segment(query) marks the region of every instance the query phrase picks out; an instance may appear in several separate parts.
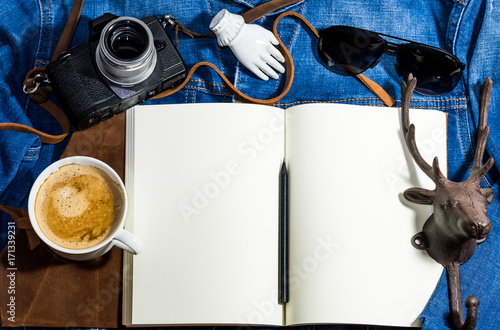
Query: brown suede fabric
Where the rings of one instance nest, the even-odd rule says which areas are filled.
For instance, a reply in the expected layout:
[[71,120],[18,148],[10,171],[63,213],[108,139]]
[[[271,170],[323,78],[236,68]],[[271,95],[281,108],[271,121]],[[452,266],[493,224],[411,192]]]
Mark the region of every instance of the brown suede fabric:
[[[30,230],[26,226],[26,212],[18,209],[7,212],[17,219],[18,229],[15,235],[15,251],[5,249],[0,256],[0,318],[2,326],[11,327],[31,326],[50,327],[79,327],[116,328],[120,324],[121,306],[120,300],[122,272],[122,250],[115,247],[107,254],[95,260],[80,262],[66,260],[53,253],[43,242],[31,249],[28,237]],[[62,157],[78,155],[95,157],[105,162],[117,171],[123,180],[124,173],[125,117],[123,113],[86,131],[74,133]],[[14,264],[8,263],[14,260]]]

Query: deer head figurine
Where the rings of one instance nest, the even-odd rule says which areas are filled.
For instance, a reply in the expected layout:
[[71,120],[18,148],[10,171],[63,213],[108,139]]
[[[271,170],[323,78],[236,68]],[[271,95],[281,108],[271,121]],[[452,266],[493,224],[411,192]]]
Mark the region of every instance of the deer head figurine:
[[466,181],[460,182],[451,181],[441,172],[437,156],[431,166],[422,157],[417,147],[415,139],[415,125],[410,125],[409,114],[410,101],[416,84],[416,78],[410,75],[407,82],[402,82],[402,128],[407,148],[418,166],[437,185],[433,191],[421,188],[411,188],[404,191],[404,196],[407,200],[420,204],[433,205],[434,212],[425,223],[422,231],[413,236],[412,244],[415,248],[427,251],[429,255],[446,268],[450,309],[453,326],[457,329],[474,329],[476,325],[479,300],[473,296],[467,297],[465,304],[467,308],[467,313],[465,321],[463,319],[460,280],[460,266],[469,260],[473,255],[477,245],[483,242],[491,229],[491,223],[487,215],[487,205],[493,201],[493,191],[489,188],[481,188],[480,183],[495,162],[491,157],[482,167],[482,162],[489,131],[487,119],[492,82],[488,77],[481,87],[481,103],[479,116],[478,135],[475,153],[470,175]]

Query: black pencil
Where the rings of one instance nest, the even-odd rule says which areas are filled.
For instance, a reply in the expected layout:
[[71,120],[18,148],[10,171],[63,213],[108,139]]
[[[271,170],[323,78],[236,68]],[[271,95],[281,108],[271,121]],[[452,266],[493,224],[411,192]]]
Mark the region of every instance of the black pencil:
[[285,162],[283,161],[279,177],[279,199],[280,203],[279,218],[279,281],[278,302],[283,305],[289,301],[289,289],[288,284],[289,276],[288,272],[289,268],[288,241],[289,241],[289,208],[288,201],[289,203],[288,188],[288,173]]

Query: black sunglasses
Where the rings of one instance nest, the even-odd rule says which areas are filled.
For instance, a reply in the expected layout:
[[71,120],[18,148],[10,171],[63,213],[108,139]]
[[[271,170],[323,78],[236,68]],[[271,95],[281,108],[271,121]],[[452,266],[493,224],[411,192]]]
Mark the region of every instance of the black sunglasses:
[[[347,76],[355,76],[378,64],[380,58],[384,53],[395,54],[397,61],[396,72],[406,80],[411,72],[417,79],[415,92],[428,96],[439,96],[449,93],[455,88],[461,77],[465,64],[461,63],[457,57],[442,49],[383,34],[347,26],[334,26],[319,31],[318,53],[321,63],[334,73]],[[389,42],[380,36],[390,37],[407,43],[401,44]]]

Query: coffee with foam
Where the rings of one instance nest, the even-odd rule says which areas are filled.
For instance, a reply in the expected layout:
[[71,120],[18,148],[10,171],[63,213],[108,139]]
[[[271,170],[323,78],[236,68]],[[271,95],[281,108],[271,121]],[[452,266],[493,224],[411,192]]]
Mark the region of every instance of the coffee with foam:
[[120,193],[116,183],[102,170],[92,166],[70,164],[63,166],[49,176],[41,186],[36,197],[35,206],[35,212],[38,224],[43,233],[54,243],[60,246],[71,249],[85,249],[96,245],[105,240],[114,230],[118,224],[122,202]]

